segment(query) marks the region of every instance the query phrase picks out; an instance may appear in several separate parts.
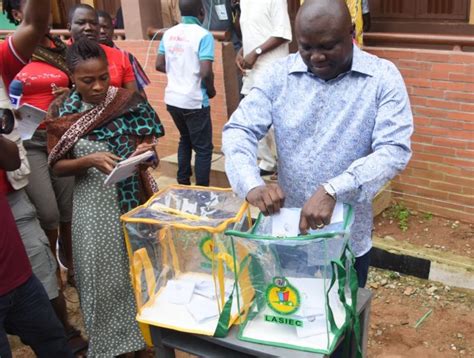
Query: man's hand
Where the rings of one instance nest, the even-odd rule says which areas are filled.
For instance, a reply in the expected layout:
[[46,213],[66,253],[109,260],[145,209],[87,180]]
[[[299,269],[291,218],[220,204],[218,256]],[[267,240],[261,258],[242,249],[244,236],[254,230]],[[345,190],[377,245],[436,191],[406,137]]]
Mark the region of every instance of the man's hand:
[[280,208],[282,208],[284,204],[285,197],[284,193],[278,184],[267,184],[260,186],[256,187],[249,191],[247,195],[246,199],[250,204],[259,208],[262,213],[266,216],[274,214],[279,212]]
[[299,227],[301,233],[306,234],[308,229],[321,229],[326,225],[330,224],[331,218],[336,202],[331,196],[327,194],[324,188],[321,185],[316,192],[312,196],[305,204],[301,212]]
[[241,48],[238,52],[236,56],[235,63],[239,70],[243,73],[245,72],[244,64],[243,49]]
[[209,98],[211,99],[215,97],[216,95],[216,91],[214,87],[210,88],[207,88],[207,93]]
[[90,164],[90,167],[94,167],[100,171],[105,174],[110,174],[115,167],[120,158],[114,154],[109,152],[99,152],[88,155],[88,159]]
[[246,69],[252,69],[255,64],[257,60],[259,55],[253,50],[247,55],[245,57],[243,61],[244,63],[243,67]]

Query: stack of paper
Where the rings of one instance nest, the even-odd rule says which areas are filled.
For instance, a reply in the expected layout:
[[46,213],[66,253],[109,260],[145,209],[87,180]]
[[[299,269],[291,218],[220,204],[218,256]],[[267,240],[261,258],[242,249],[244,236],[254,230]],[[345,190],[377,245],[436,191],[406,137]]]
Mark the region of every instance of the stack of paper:
[[[159,292],[152,306],[145,306],[142,310],[140,317],[144,320],[151,323],[178,326],[189,327],[193,326],[210,329],[214,323],[216,325],[219,317],[219,305],[218,301],[219,294],[216,294],[216,290],[213,278],[209,274],[187,273],[168,281],[166,285]],[[225,279],[225,300],[226,302],[233,290],[234,284],[234,280]],[[232,311],[233,316],[237,313],[237,305],[233,304]]]
[[217,318],[219,315],[218,304],[216,300],[212,300],[202,296],[198,295],[194,295],[190,303],[186,305],[188,311],[195,320],[195,321],[199,323],[203,323],[208,320]]
[[148,151],[146,152],[129,158],[119,162],[112,171],[107,177],[104,182],[105,185],[112,185],[117,183],[133,175],[136,171],[139,164],[144,162],[148,160],[154,156],[154,151]]

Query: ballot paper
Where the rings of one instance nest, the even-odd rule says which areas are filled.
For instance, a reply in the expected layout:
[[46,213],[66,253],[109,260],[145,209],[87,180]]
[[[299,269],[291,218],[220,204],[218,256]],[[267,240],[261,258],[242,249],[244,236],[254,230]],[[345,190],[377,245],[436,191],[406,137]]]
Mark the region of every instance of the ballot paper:
[[197,323],[204,323],[205,321],[218,318],[219,314],[218,304],[216,300],[212,300],[198,295],[193,295],[190,303],[186,305],[188,311]]
[[[219,296],[220,297],[219,293],[216,294],[216,285],[212,278],[204,279],[197,278],[193,277],[187,277],[182,280],[189,281],[193,283],[194,287],[194,294],[198,295],[214,300]],[[224,286],[225,298],[228,298],[232,292],[234,284],[232,281],[226,280]]]
[[299,338],[305,338],[310,337],[321,334],[327,334],[328,328],[326,321],[326,317],[323,315],[319,316],[301,319],[303,323],[302,327],[296,327],[296,333]]
[[[207,282],[196,283],[195,291],[195,294],[203,296],[210,299],[214,300],[218,297],[220,297],[219,291],[216,295],[216,291],[214,283],[206,281]],[[232,293],[233,285],[231,282],[226,282],[224,291],[226,300],[228,296]]]
[[39,125],[44,119],[47,112],[40,109],[34,106],[28,104],[24,104],[16,110],[17,116],[16,114],[17,119],[16,121],[17,129],[20,134],[21,140],[27,140],[31,139],[34,133],[37,129]]
[[[295,237],[299,235],[299,224],[301,212],[301,209],[297,208],[282,208],[279,213],[275,214],[271,217],[272,219],[272,236],[277,237]],[[344,218],[344,206],[342,202],[337,202],[334,208],[332,215],[330,224],[334,224],[338,223],[343,222]],[[317,230],[311,232],[316,233],[319,231]]]
[[169,280],[166,285],[162,294],[165,299],[170,303],[181,305],[184,305],[190,302],[194,292],[195,287],[195,283],[191,281],[179,280]]
[[113,170],[105,180],[104,183],[106,185],[112,185],[117,183],[133,175],[136,171],[139,164],[144,162],[150,159],[154,155],[154,151],[148,151],[146,152],[129,158],[122,161],[118,163]]

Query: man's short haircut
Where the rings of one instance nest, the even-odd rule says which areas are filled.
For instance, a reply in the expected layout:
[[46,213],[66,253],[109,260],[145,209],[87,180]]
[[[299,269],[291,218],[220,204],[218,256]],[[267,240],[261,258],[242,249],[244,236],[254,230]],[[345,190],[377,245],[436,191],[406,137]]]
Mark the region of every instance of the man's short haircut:
[[[179,0],[179,7],[181,14],[181,16],[193,16],[197,17],[200,13],[200,11],[203,7],[202,2],[201,0]],[[257,1],[259,0],[254,0]]]
[[86,9],[91,11],[95,13],[97,18],[97,13],[95,9],[91,6],[87,4],[76,4],[69,10],[68,17],[68,22],[72,24],[72,20],[77,9]]
[[111,15],[107,12],[103,10],[99,10],[98,9],[97,14],[99,18],[104,18],[108,20],[111,24],[112,26],[113,24],[113,20]]
[[90,59],[102,59],[106,61],[108,60],[104,51],[98,42],[93,41],[86,37],[81,37],[70,46],[67,51],[66,58],[66,62],[67,66],[71,73],[73,73],[79,63],[86,61]]

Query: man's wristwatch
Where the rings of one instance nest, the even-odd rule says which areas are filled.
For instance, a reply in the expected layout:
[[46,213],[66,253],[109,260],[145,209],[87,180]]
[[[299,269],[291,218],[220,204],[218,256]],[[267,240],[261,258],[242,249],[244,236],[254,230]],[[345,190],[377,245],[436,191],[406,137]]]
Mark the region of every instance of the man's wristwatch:
[[263,52],[263,50],[259,47],[255,49],[255,53],[260,56]]
[[335,201],[337,201],[337,197],[336,192],[331,184],[327,183],[322,184],[322,185],[327,195],[331,196]]

